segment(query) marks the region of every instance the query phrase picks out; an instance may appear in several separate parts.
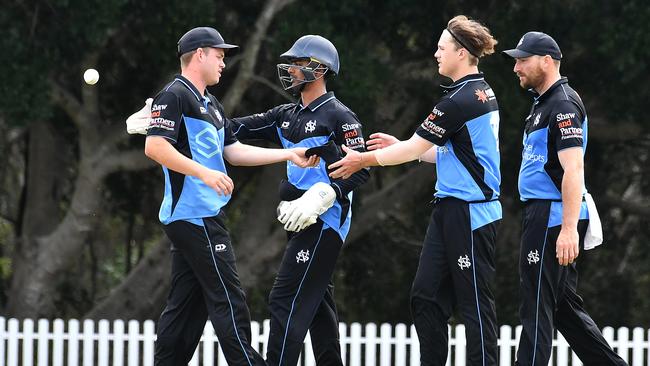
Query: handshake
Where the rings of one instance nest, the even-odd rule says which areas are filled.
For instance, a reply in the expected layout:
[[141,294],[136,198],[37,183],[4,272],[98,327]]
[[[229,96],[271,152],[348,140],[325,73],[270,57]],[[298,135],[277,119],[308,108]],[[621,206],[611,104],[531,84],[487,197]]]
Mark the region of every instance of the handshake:
[[149,97],[145,102],[145,106],[140,110],[128,117],[126,121],[127,129],[128,134],[147,134],[147,130],[149,127],[151,120],[151,111],[153,99]]

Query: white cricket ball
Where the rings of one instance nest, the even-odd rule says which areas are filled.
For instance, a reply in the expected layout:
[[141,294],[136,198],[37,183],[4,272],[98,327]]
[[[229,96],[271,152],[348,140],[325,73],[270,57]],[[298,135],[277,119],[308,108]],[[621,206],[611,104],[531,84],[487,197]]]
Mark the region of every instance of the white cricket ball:
[[84,80],[87,84],[92,85],[96,84],[98,82],[99,78],[99,74],[97,70],[91,68],[86,70],[83,75]]

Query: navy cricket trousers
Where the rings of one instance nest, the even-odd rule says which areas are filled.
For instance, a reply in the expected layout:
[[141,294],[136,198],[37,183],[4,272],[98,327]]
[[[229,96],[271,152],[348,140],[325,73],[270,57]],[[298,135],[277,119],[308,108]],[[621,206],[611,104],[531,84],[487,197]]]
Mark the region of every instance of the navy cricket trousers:
[[[525,206],[523,216],[523,231],[521,243],[519,264],[520,280],[520,317],[523,327],[517,354],[516,365],[544,366],[548,365],[552,349],[552,343],[555,327],[560,331],[583,363],[590,366],[627,365],[611,348],[602,335],[598,327],[583,307],[583,300],[577,293],[578,274],[576,262],[566,266],[561,266],[556,257],[556,243],[561,227],[562,203],[548,200],[529,200]],[[588,221],[582,218],[578,223],[579,244],[582,249]]]
[[497,230],[499,220],[489,222],[473,230],[470,205],[485,205],[476,207],[480,209],[493,205],[500,205],[497,201],[481,203],[470,203],[452,198],[444,198],[437,201],[433,208],[411,294],[411,309],[420,344],[421,365],[431,365],[442,366],[446,363],[448,351],[448,322],[454,309],[458,310],[466,328],[467,344],[467,355],[466,364],[474,366],[497,366],[497,327],[494,297],[490,287],[495,275],[494,255]]
[[289,233],[289,240],[274,284],[269,296],[270,322],[270,333],[267,354],[267,363],[274,366],[283,365],[293,366],[297,364],[307,332],[309,329],[316,361],[318,365],[342,365],[338,328],[338,316],[333,295],[332,277],[337,259],[343,243],[341,238],[337,232],[318,219],[316,223],[297,233]]
[[172,242],[171,258],[172,262],[171,287],[166,306],[159,319],[155,349],[155,365],[186,365],[190,360],[199,341],[208,317],[211,321],[226,359],[229,365],[265,365],[263,358],[251,346],[250,316],[244,292],[241,287],[235,262],[235,256],[228,232],[223,221],[225,216],[222,212],[214,217],[199,219],[197,224],[186,221],[176,221],[164,226],[165,233]]

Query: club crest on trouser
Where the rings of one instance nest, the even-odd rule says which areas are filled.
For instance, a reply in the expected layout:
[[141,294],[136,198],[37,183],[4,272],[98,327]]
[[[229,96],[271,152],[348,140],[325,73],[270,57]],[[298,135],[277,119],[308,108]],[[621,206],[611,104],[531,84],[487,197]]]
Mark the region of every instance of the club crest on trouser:
[[301,251],[297,253],[296,258],[297,263],[306,263],[309,259],[310,254],[309,250],[301,250]]
[[458,265],[462,271],[463,270],[471,267],[471,262],[467,254],[464,256],[460,256],[458,260]]
[[537,249],[533,251],[532,250],[528,253],[527,258],[528,264],[530,265],[538,263],[540,261],[540,257]]

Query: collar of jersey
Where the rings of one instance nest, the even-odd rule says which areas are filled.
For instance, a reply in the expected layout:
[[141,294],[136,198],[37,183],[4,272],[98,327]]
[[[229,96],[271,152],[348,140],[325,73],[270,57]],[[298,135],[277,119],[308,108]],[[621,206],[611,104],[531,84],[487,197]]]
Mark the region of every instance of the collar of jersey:
[[[325,104],[331,100],[335,99],[335,96],[333,91],[331,91],[324,94],[317,98],[308,105],[307,108],[309,108],[311,112],[315,112],[319,107]],[[301,110],[302,109],[306,108],[302,105],[302,100],[300,103]]]
[[201,102],[204,100],[201,94],[195,86],[186,78],[181,75],[175,75],[175,80],[181,83],[192,92],[197,99],[197,101]]
[[568,83],[568,79],[566,77],[562,77],[557,81],[547,90],[541,95],[540,95],[533,89],[529,89],[529,93],[530,92],[534,95],[534,99],[537,101],[541,101],[547,98],[547,96],[552,95],[554,92],[560,85]]
[[448,90],[457,88],[469,82],[474,81],[484,80],[484,78],[483,73],[478,73],[476,74],[469,74],[458,80],[449,85],[440,85],[442,88]]

